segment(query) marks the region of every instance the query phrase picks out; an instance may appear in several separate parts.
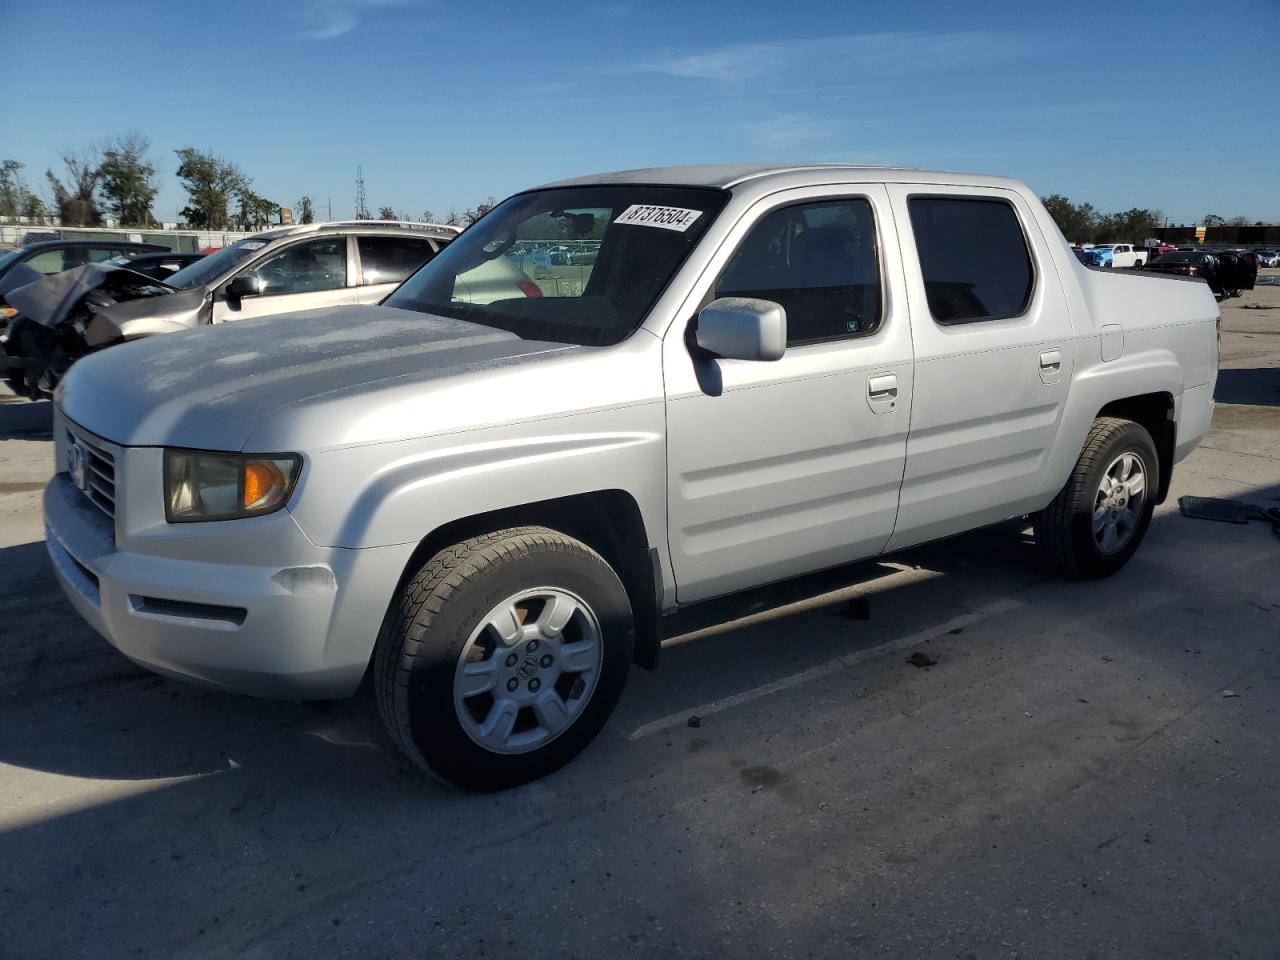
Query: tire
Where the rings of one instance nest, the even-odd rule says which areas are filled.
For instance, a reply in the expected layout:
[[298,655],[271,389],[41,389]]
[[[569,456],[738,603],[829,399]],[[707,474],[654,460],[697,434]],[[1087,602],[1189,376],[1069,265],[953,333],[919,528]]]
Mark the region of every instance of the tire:
[[[448,781],[474,791],[504,789],[544,776],[571,760],[595,737],[615,707],[627,678],[634,642],[634,624],[627,592],[608,562],[580,541],[544,527],[521,527],[474,537],[438,552],[407,581],[392,604],[375,649],[373,679],[378,710],[391,739],[414,763]],[[557,611],[572,611],[557,631]],[[482,673],[470,678],[463,669]]]
[[[1103,416],[1095,420],[1073,472],[1064,487],[1050,505],[1032,517],[1037,543],[1045,559],[1060,572],[1075,579],[1096,579],[1110,575],[1123,567],[1137,550],[1148,530],[1160,484],[1158,455],[1149,432],[1137,422]],[[1115,486],[1116,478],[1124,476],[1125,457],[1134,458],[1141,477],[1141,501],[1134,507],[1138,494],[1132,472],[1122,488]],[[1101,530],[1094,523],[1101,516]],[[1111,490],[1103,489],[1104,477]]]

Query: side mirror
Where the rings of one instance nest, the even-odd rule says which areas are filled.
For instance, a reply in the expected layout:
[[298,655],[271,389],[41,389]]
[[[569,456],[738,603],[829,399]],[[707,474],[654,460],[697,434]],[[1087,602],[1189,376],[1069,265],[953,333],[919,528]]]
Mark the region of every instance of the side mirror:
[[240,301],[246,297],[261,295],[261,284],[258,277],[250,275],[241,275],[234,278],[226,287],[225,296],[228,303],[234,307],[238,307]]
[[787,335],[786,314],[782,305],[770,301],[740,297],[725,297],[713,301],[698,313],[696,341],[699,348],[719,358],[762,361],[777,361],[785,352]]

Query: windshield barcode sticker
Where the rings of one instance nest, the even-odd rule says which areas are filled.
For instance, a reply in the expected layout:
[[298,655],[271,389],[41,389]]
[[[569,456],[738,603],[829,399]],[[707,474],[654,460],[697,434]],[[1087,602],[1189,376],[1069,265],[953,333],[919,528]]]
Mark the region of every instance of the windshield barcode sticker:
[[642,225],[683,232],[689,228],[703,211],[674,207],[647,205],[632,205],[616,219],[614,223]]

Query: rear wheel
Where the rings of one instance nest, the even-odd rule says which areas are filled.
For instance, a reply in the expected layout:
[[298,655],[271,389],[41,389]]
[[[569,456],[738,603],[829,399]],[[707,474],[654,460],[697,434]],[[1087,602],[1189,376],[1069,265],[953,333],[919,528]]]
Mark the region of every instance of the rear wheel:
[[1145,536],[1154,509],[1156,492],[1159,488],[1159,464],[1155,446],[1147,430],[1134,421],[1105,417],[1096,419],[1083,450],[1066,485],[1050,505],[1032,518],[1037,541],[1044,557],[1064,574],[1079,579],[1093,579],[1110,575],[1125,565]]
[[612,568],[586,544],[547,528],[527,527],[506,530],[466,540],[438,553],[406,584],[390,612],[375,653],[374,679],[380,713],[391,738],[413,761],[452,782],[471,789],[501,789],[546,775],[577,755],[603,726],[620,696],[630,664],[634,635],[629,597]]

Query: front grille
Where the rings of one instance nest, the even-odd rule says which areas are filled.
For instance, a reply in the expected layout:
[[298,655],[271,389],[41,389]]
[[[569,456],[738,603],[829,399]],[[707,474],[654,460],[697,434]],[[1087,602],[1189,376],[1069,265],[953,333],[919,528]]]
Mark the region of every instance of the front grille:
[[116,510],[116,491],[117,469],[116,450],[106,443],[83,430],[76,424],[66,420],[66,431],[69,442],[76,444],[84,451],[84,484],[81,488],[90,501],[109,517],[114,519]]

